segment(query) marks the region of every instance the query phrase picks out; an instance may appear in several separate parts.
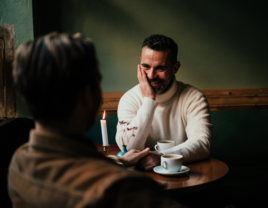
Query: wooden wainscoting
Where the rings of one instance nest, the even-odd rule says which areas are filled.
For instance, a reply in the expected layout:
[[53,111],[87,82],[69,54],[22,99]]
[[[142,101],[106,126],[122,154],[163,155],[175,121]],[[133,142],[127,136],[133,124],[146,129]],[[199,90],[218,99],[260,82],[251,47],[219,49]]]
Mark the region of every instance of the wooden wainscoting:
[[268,88],[257,88],[253,89],[232,89],[210,90],[202,90],[203,92],[206,96],[210,106],[211,111],[212,110],[237,109],[268,109]]
[[123,95],[126,92],[116,92],[114,93],[103,93],[103,97],[102,104],[99,110],[101,112],[103,112],[105,110],[109,113],[116,113],[117,111],[118,104],[120,99]]
[[[255,88],[253,89],[224,89],[202,90],[202,91],[206,96],[210,106],[210,110],[229,110],[238,109],[268,109],[268,88]],[[101,112],[105,110],[109,113],[116,113],[119,101],[122,96],[125,92],[117,92],[113,93],[103,93],[103,101],[101,107],[99,111]]]

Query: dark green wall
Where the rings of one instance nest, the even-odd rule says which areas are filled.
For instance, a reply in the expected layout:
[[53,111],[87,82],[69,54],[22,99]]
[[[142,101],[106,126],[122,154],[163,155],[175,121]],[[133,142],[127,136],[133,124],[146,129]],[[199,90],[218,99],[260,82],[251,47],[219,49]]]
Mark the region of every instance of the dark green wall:
[[[32,0],[0,0],[0,24],[14,24],[15,34],[15,48],[17,49],[20,44],[31,39],[33,39],[33,28],[32,7]],[[18,95],[18,106],[19,116],[22,117],[26,117],[30,116],[22,102],[20,97]]]
[[15,46],[16,48],[22,43],[28,40],[33,39],[33,28],[32,7],[32,0],[1,0],[0,3],[0,24],[14,24],[15,34]]
[[[96,45],[100,64],[100,68],[103,75],[102,87],[104,92],[126,91],[138,83],[136,76],[136,67],[139,62],[140,48],[145,37],[157,33],[172,37],[179,44],[179,51],[178,58],[182,65],[177,75],[177,79],[203,89],[253,88],[268,87],[267,52],[268,44],[267,40],[268,34],[266,7],[260,1],[238,0],[234,1],[218,0],[191,0],[187,1],[177,0],[137,0],[133,1],[117,0],[110,1],[106,0],[82,0],[78,1],[72,0],[54,0],[55,7],[47,10],[47,18],[51,18],[50,9],[54,17],[51,29],[73,33],[80,32],[92,38]],[[34,19],[36,26],[40,20],[42,27],[46,19],[43,14]],[[39,3],[41,8],[46,3]],[[35,32],[40,35],[40,30]],[[46,32],[50,31],[48,26]]]

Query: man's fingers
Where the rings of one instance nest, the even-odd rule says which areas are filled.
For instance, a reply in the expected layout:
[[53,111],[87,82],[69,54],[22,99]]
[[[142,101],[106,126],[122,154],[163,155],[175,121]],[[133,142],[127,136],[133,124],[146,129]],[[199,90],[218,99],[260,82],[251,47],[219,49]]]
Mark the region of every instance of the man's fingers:
[[141,69],[141,65],[139,64],[137,67],[137,76],[140,82],[141,81],[147,81],[147,78],[145,73],[144,70]]
[[147,157],[142,157],[144,158],[141,158],[137,164],[138,165],[140,166],[141,165],[145,163],[146,163],[147,159]]
[[146,162],[146,157],[144,157],[140,159],[139,160],[137,164],[139,166],[145,162]]
[[150,170],[151,170],[156,166],[151,163],[152,162],[147,161],[146,162],[140,165],[139,167],[140,167],[147,171]]
[[141,70],[141,76],[144,82],[147,82],[147,78],[144,70]]
[[138,158],[142,158],[148,155],[150,150],[151,149],[147,148],[143,150],[144,151],[139,152],[139,154]]
[[146,166],[144,169],[147,171],[151,170],[156,166],[148,165],[150,166]]
[[151,166],[150,162],[146,161],[145,162],[139,165],[139,167],[143,168],[144,169],[149,166]]
[[139,82],[141,79],[141,68],[139,64],[137,67],[137,75]]

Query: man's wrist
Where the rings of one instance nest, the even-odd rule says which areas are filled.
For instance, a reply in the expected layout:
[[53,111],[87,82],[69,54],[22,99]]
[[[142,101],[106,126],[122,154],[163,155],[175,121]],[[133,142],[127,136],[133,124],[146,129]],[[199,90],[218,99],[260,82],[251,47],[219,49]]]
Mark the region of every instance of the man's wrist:
[[153,100],[155,100],[156,96],[143,96],[149,98]]

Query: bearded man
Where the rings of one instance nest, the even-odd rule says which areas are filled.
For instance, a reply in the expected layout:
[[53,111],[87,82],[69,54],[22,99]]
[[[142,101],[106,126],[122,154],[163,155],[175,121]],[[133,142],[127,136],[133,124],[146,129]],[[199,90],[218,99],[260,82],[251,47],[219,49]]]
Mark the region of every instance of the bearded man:
[[118,121],[116,139],[119,146],[126,145],[128,150],[135,149],[141,150],[148,146],[152,151],[157,141],[166,140],[170,140],[175,141],[175,146],[169,149],[163,150],[159,152],[152,152],[146,157],[140,160],[139,165],[146,170],[150,170],[154,167],[160,164],[160,157],[164,154],[179,154],[183,156],[183,163],[203,159],[209,157],[212,144],[212,130],[213,126],[211,123],[209,106],[205,96],[200,90],[188,84],[176,80],[175,75],[180,67],[180,63],[177,59],[178,47],[176,43],[170,38],[163,35],[152,35],[144,40],[141,53],[140,62],[137,68],[139,84],[134,87],[125,93],[120,100],[118,108]]

